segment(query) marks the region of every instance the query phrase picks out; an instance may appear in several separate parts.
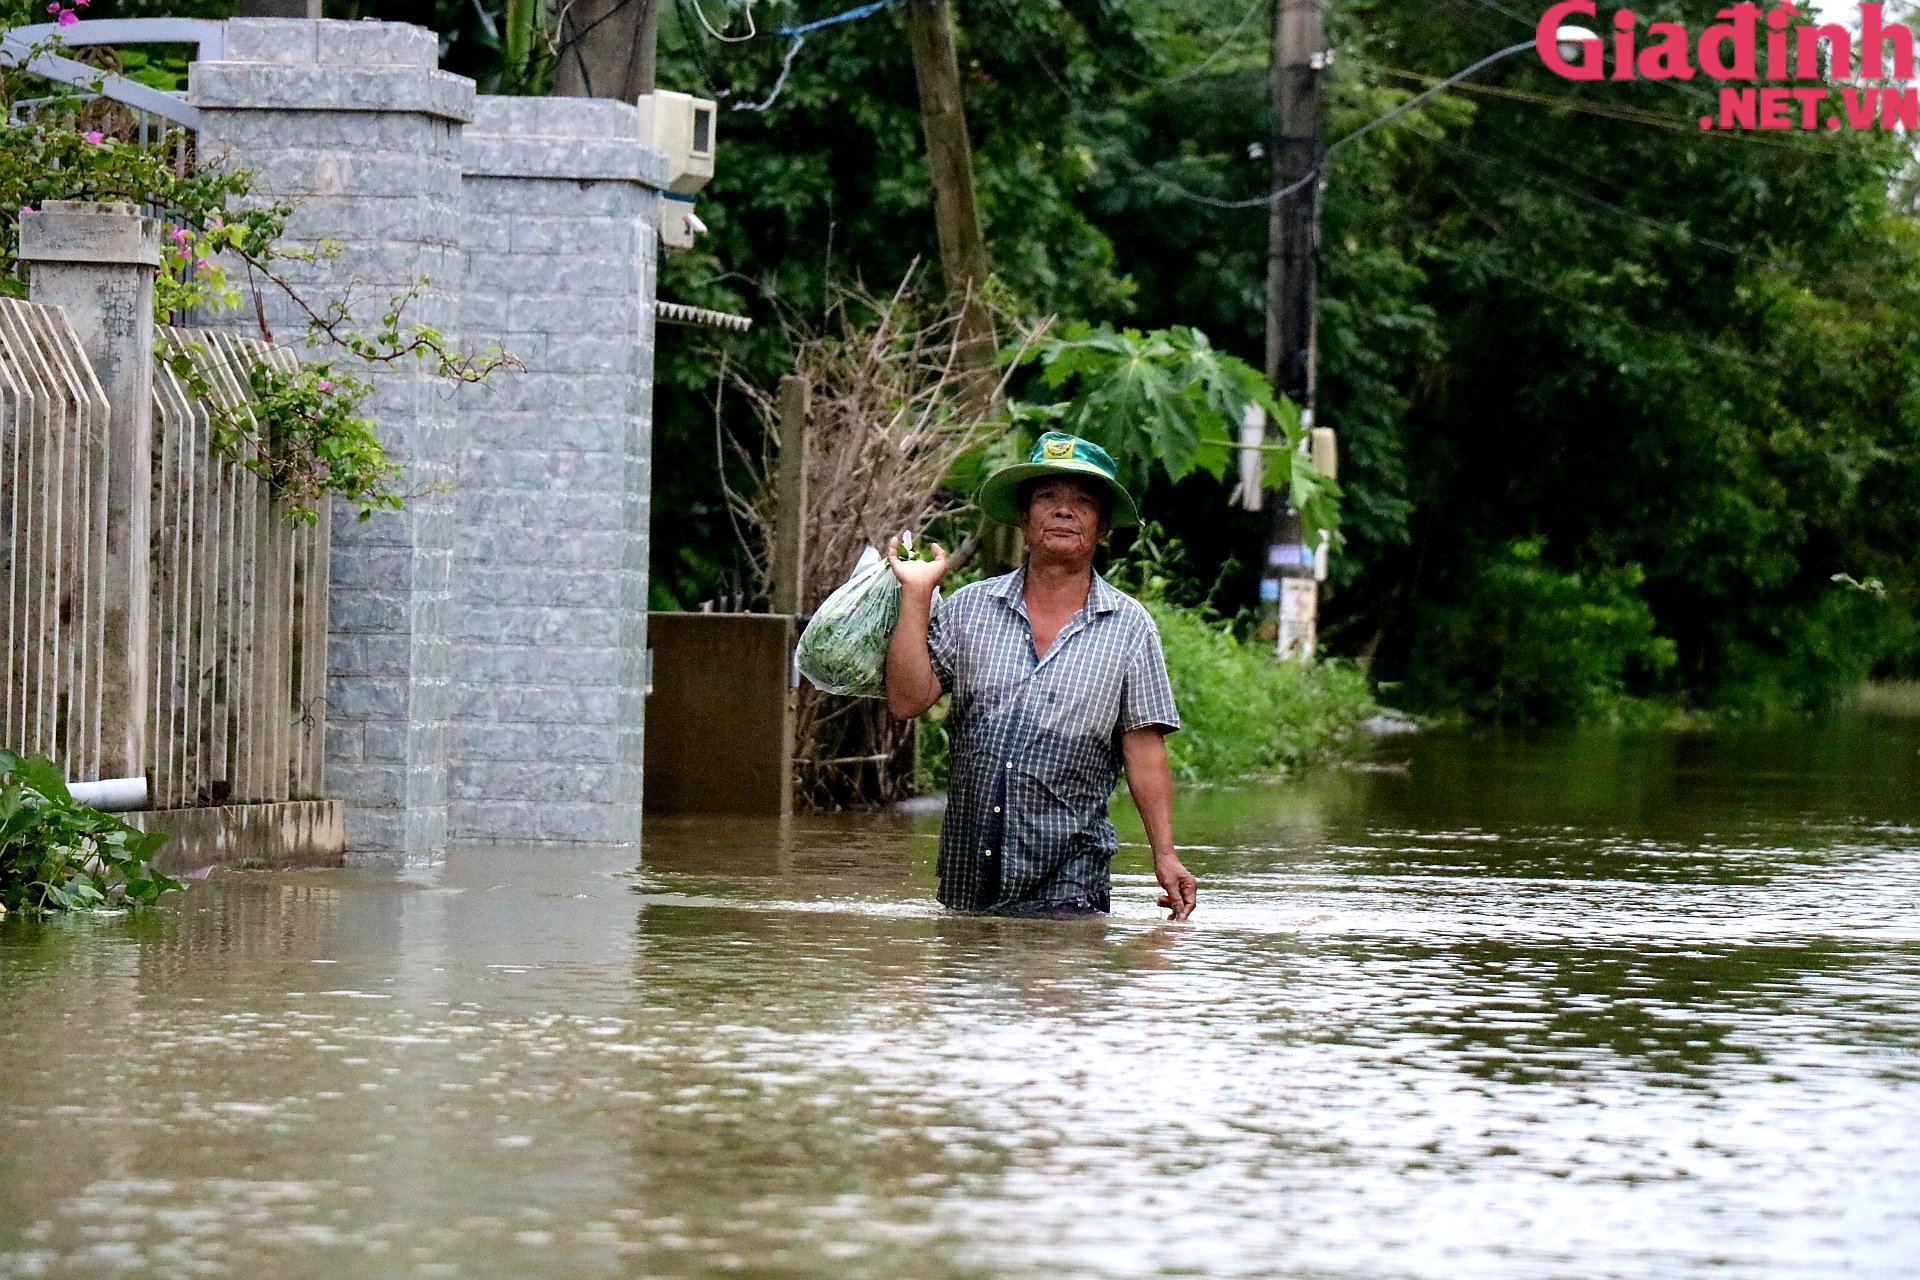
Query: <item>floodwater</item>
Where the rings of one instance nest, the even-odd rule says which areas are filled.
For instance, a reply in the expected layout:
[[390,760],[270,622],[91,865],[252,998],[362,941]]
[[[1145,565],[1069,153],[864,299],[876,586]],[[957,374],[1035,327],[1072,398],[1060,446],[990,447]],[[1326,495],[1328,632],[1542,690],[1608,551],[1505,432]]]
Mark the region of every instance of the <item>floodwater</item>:
[[1448,1277],[1909,1277],[1920,1262],[1920,724],[1849,722],[1758,735],[1594,737],[1527,743],[1438,738],[1383,748],[1405,770],[1342,771],[1286,786],[1184,794],[1175,816],[1203,893],[1192,925],[1159,925],[1136,825],[1118,866],[1115,918],[1091,924],[953,919],[930,905],[936,818],[857,816],[774,825],[653,821],[644,872],[616,855],[463,850],[436,871],[220,875],[143,918],[0,925],[0,1276]]

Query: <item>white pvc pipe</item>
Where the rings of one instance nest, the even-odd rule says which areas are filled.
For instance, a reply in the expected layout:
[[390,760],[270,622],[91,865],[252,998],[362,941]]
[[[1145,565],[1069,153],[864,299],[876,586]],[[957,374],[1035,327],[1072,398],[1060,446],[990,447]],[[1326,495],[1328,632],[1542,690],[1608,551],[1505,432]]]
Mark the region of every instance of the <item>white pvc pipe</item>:
[[75,801],[99,810],[111,812],[142,810],[148,807],[149,799],[147,779],[143,776],[72,783],[68,785],[69,792]]

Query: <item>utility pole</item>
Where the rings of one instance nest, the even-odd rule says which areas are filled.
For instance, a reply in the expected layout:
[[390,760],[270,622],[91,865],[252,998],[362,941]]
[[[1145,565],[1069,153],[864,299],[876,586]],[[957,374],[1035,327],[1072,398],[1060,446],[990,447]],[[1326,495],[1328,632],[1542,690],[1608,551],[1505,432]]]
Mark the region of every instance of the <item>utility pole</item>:
[[629,103],[656,89],[658,0],[578,0],[562,6],[552,96],[608,98]]
[[976,199],[972,158],[958,67],[949,0],[909,0],[903,7],[917,83],[932,184],[941,266],[950,298],[963,299],[958,339],[961,365],[973,375],[973,383],[990,385],[996,342],[990,315],[979,295],[991,271]]
[[[1275,0],[1271,76],[1272,110],[1268,152],[1275,191],[1307,180],[1300,189],[1270,203],[1265,375],[1274,391],[1300,405],[1311,429],[1315,396],[1316,316],[1319,170],[1325,154],[1325,109],[1321,83],[1327,61],[1320,0]],[[1260,638],[1276,643],[1282,657],[1309,657],[1313,649],[1317,591],[1311,553],[1303,551],[1300,521],[1284,494],[1271,494],[1267,500],[1272,519],[1261,579]]]

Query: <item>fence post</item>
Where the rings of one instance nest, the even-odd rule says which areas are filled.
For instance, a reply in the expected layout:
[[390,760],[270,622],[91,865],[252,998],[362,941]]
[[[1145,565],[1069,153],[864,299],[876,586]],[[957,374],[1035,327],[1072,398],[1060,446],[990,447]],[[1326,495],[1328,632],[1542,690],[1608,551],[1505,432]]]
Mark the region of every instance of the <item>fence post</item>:
[[788,374],[779,381],[779,413],[780,447],[777,459],[777,512],[771,576],[771,612],[797,615],[803,610],[805,590],[803,575],[805,552],[807,431],[810,408],[810,387],[806,377]]
[[129,204],[48,200],[40,209],[20,216],[19,259],[29,265],[31,301],[61,307],[76,334],[110,403],[104,599],[105,626],[101,716],[101,768],[103,777],[143,776],[149,764],[147,740],[152,404],[153,292],[159,250],[157,225]]

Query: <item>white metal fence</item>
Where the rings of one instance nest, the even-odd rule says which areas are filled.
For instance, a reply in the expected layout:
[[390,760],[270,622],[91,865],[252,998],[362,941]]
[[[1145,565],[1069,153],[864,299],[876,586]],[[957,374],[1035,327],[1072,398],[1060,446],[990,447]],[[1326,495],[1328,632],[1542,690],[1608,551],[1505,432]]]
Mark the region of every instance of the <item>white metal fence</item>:
[[[212,457],[209,417],[163,361],[156,361],[153,430],[153,586],[150,616],[151,784],[156,807],[320,797],[322,785],[328,562],[328,522],[298,523],[254,471]],[[249,399],[248,367],[257,360],[292,369],[298,361],[291,351],[214,330],[164,329],[165,341],[189,348],[201,375],[226,407],[244,406]]]
[[59,309],[0,297],[0,538],[0,630],[8,639],[0,680],[0,742],[16,750],[52,755],[66,764],[72,777],[98,778],[101,759],[100,714],[103,696],[108,402],[73,330]]
[[[210,416],[162,360],[155,363],[151,470],[150,604],[146,634],[130,641],[143,647],[148,680],[146,771],[155,808],[319,797],[322,788],[328,540],[326,513],[314,526],[293,521],[261,476],[212,455]],[[57,308],[0,298],[0,630],[8,639],[0,701],[0,744],[56,757],[74,779],[100,776],[103,654],[117,639],[107,634],[103,588],[109,406],[70,326]],[[163,338],[186,346],[218,402],[245,408],[250,364],[263,359],[290,368],[292,352],[219,332],[168,329]]]

